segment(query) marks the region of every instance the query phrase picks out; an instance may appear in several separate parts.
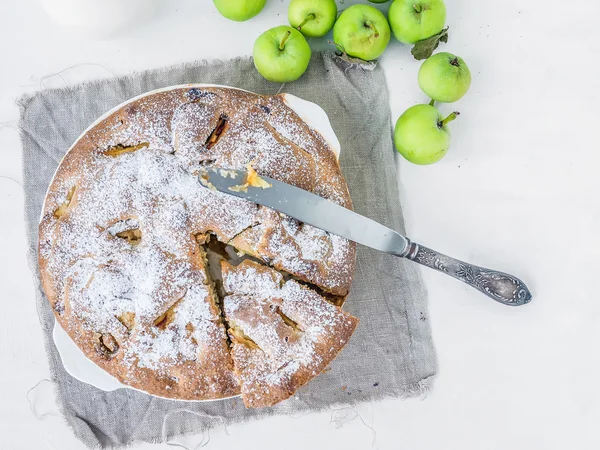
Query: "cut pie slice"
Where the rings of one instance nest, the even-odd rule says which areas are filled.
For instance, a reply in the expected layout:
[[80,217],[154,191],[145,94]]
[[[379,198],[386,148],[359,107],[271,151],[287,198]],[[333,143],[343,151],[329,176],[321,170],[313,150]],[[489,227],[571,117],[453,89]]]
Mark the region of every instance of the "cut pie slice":
[[223,286],[226,294],[222,303],[232,343],[232,355],[235,371],[241,386],[242,397],[247,407],[260,407],[271,406],[292,396],[297,390],[324,370],[346,344],[357,325],[359,320],[327,301],[313,290],[293,280],[285,281],[282,275],[272,269],[246,259],[236,267],[222,261]]
[[246,229],[229,242],[233,247],[257,258],[266,261],[278,270],[284,271],[303,281],[314,285],[333,296],[346,297],[348,293],[354,265],[347,262],[354,259],[355,243],[298,221],[265,207],[259,207],[257,214],[258,225]]

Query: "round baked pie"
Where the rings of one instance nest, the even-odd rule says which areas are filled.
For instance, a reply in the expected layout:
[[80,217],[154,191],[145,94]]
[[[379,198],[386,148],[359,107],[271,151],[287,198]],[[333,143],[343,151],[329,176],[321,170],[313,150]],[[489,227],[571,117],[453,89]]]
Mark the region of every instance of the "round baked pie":
[[198,181],[198,172],[209,165],[240,170],[250,164],[258,173],[301,187],[349,208],[352,204],[336,156],[323,137],[300,119],[281,96],[262,96],[231,88],[183,86],[152,93],[130,101],[95,124],[72,147],[60,165],[48,190],[39,229],[39,263],[43,287],[58,322],[88,358],[125,384],[152,394],[173,399],[202,400],[224,398],[241,394],[247,407],[263,407],[282,401],[326,368],[348,341],[358,320],[339,308],[349,290],[355,265],[355,244],[242,199],[205,189]]

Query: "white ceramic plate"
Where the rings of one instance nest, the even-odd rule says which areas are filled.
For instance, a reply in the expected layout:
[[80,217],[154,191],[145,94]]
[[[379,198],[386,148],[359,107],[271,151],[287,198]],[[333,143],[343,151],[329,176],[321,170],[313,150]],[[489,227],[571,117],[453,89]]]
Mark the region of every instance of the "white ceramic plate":
[[77,29],[84,33],[94,36],[103,37],[108,37],[118,32],[143,22],[154,14],[163,0],[41,0],[42,7],[52,19],[59,24]]
[[[90,384],[104,391],[111,391],[124,388],[138,390],[130,386],[125,385],[86,357],[82,350],[76,345],[59,323],[55,321],[53,332],[53,340],[58,350],[65,369],[69,374],[80,381]],[[296,112],[310,127],[319,132],[338,158],[341,150],[340,144],[332,128],[328,117],[323,109],[317,105],[289,94],[284,94],[285,103]],[[75,145],[86,133],[100,122],[127,104],[147,96],[176,89],[184,88],[221,87],[236,89],[232,87],[207,84],[188,84],[169,87],[151,91],[124,102],[106,113],[99,118],[83,132],[63,158],[64,159]],[[197,401],[217,401],[222,399]]]

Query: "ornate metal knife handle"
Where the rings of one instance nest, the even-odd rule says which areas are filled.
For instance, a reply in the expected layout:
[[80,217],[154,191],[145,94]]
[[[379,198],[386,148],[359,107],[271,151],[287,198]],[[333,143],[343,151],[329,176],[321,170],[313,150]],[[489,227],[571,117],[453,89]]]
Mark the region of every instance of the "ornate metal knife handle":
[[408,240],[408,244],[404,252],[398,256],[407,258],[428,267],[444,273],[464,282],[504,305],[519,306],[531,302],[532,296],[525,283],[516,277],[508,274],[472,265],[450,257]]

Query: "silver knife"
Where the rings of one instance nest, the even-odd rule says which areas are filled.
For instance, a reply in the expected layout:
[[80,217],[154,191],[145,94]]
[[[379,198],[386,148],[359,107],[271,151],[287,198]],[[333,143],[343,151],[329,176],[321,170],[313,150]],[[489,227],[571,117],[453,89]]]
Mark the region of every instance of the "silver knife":
[[258,181],[262,181],[263,187],[248,184],[248,172],[213,167],[203,169],[199,175],[200,183],[208,188],[239,197],[280,212],[305,223],[374,249],[408,259],[451,276],[466,283],[502,304],[513,306],[518,306],[530,303],[532,296],[526,285],[518,278],[512,275],[472,265],[437,252],[414,242],[399,233],[355,212],[302,189],[261,175]]

